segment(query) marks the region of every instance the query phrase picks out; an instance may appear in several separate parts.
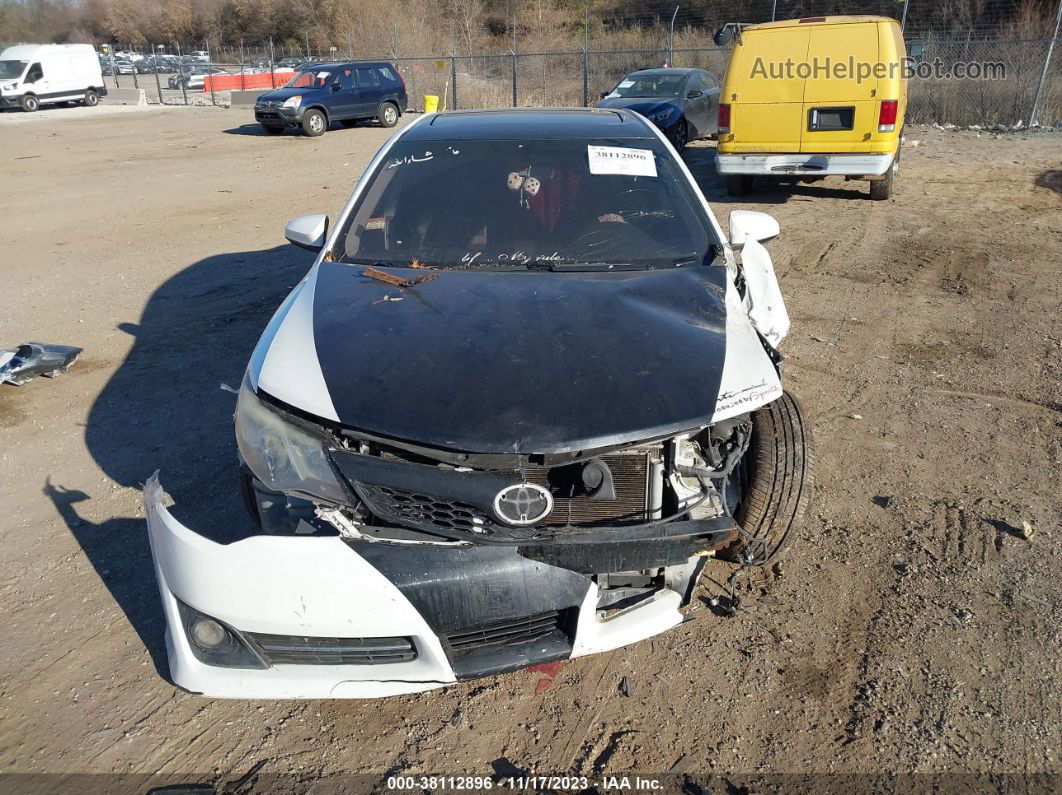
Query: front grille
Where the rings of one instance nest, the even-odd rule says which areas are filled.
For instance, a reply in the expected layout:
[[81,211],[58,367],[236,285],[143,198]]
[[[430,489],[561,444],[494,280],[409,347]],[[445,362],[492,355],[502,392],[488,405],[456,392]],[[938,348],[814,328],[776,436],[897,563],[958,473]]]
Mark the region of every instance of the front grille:
[[416,650],[411,638],[404,637],[349,638],[309,637],[255,633],[244,633],[249,640],[256,644],[268,661],[274,664],[327,665],[355,664],[360,665],[371,665],[406,662],[416,659]]
[[[627,525],[647,521],[649,517],[650,452],[643,450],[615,453],[600,457],[612,474],[616,500],[592,500],[581,482],[583,462],[558,467],[526,466],[518,472],[521,479],[548,489],[554,499],[554,508],[542,523],[545,527]],[[374,483],[355,481],[356,490],[371,512],[384,521],[448,533],[467,533],[525,538],[535,534],[535,529],[509,526],[495,518],[490,505],[478,505]]]
[[443,530],[483,534],[498,529],[487,515],[474,506],[445,499],[373,484],[360,484],[359,490],[374,513],[388,520],[420,526],[430,526]]
[[580,486],[582,464],[550,469],[546,467],[528,467],[522,470],[523,477],[529,482],[548,488],[554,499],[554,509],[544,522],[548,526],[639,523],[648,520],[649,454],[644,451],[628,453],[615,453],[599,457],[612,473],[616,500],[592,500]]
[[536,641],[558,631],[563,631],[562,622],[562,614],[556,610],[518,618],[464,629],[449,633],[445,636],[453,655],[460,655],[488,647],[517,645]]

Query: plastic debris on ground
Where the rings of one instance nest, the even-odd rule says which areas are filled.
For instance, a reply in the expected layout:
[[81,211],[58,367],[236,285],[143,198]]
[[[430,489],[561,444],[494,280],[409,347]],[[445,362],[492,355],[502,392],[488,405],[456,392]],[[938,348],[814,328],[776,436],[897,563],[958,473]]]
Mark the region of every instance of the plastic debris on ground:
[[74,362],[83,349],[71,346],[28,342],[12,348],[0,348],[0,383],[8,383],[21,386],[37,376],[53,377],[67,370]]

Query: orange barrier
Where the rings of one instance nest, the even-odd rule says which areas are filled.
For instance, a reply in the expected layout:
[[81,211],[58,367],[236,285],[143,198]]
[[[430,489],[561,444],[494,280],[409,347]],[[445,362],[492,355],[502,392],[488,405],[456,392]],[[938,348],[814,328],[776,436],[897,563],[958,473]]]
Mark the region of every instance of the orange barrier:
[[203,91],[208,93],[212,90],[216,92],[238,90],[273,88],[283,87],[291,78],[294,72],[290,70],[271,73],[214,75],[205,77]]

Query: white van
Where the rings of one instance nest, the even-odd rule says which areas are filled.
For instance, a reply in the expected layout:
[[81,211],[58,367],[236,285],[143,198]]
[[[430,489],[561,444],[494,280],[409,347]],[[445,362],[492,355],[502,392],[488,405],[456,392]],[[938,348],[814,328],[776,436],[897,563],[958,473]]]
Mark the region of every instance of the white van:
[[80,101],[89,107],[98,104],[99,97],[107,94],[97,54],[91,45],[83,44],[48,45],[24,44],[6,48],[0,55],[0,108],[17,106],[28,112],[36,111],[41,104],[69,101]]

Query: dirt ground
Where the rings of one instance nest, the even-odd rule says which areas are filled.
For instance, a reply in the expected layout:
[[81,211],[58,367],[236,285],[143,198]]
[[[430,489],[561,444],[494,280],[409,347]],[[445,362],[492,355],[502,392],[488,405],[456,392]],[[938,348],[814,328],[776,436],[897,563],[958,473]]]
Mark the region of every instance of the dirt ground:
[[35,340],[81,345],[86,351],[68,375],[0,389],[0,627],[0,789],[59,788],[60,779],[11,774],[101,774],[76,785],[111,791],[182,782],[229,783],[229,792],[364,790],[395,774],[579,773],[591,778],[638,773],[691,783],[713,775],[720,791],[847,788],[867,774],[890,776],[879,792],[938,782],[951,791],[1057,791],[1062,724],[1060,579],[1062,420],[1062,203],[1056,171],[1062,167],[1062,136],[911,130],[895,197],[884,204],[866,200],[866,183],[831,182],[759,191],[729,202],[712,167],[712,143],[694,144],[685,155],[721,219],[738,206],[778,216],[783,232],[770,246],[794,324],[784,348],[786,379],[810,415],[817,445],[816,495],[801,536],[778,570],[756,572],[743,586],[739,613],[727,618],[708,604],[732,569],[711,563],[686,625],[633,647],[565,663],[556,675],[521,672],[378,702],[228,702],[185,695],[166,681],[163,626],[140,501],[140,483],[157,468],[183,522],[200,530],[247,522],[236,491],[232,393],[262,327],[313,259],[283,242],[282,224],[305,211],[337,212],[387,131],[372,126],[334,131],[318,139],[259,136],[246,111],[192,108],[58,119],[55,124],[0,124],[4,155],[1,344]]

